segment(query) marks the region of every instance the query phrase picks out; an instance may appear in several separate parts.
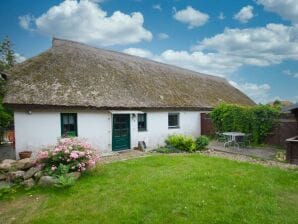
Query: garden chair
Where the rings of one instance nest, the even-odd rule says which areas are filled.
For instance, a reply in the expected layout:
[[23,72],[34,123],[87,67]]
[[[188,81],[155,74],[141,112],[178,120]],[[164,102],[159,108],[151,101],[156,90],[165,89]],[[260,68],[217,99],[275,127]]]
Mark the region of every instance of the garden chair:
[[228,137],[224,135],[220,132],[216,132],[216,138],[218,142],[225,142],[229,139],[226,138]]
[[243,136],[237,136],[236,139],[237,144],[238,142],[239,147],[248,147],[250,144],[250,140],[251,134],[247,134]]

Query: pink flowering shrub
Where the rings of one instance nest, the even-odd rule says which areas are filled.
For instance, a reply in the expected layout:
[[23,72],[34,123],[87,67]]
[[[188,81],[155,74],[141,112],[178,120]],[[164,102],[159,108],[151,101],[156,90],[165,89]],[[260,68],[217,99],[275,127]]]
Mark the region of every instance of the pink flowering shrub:
[[96,163],[99,159],[99,157],[92,148],[90,144],[83,140],[78,138],[63,138],[58,141],[58,144],[54,148],[38,152],[36,162],[37,166],[41,166],[46,173],[50,175],[63,175],[70,172],[76,172],[74,171],[82,172],[90,168],[94,167]]

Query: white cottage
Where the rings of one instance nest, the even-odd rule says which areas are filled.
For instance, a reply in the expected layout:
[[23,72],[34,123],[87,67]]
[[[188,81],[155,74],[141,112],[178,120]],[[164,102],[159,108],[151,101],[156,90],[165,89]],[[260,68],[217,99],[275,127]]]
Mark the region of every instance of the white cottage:
[[244,105],[254,105],[253,101],[241,92],[233,87],[224,79],[215,76],[205,75],[173,66],[117,52],[95,48],[76,42],[58,39],[53,39],[53,46],[46,51],[16,66],[13,70],[5,72],[3,76],[7,77],[8,90],[3,102],[14,110],[16,145],[16,152],[27,150],[36,151],[47,145],[55,144],[58,138],[62,136],[75,136],[86,138],[99,152],[108,152],[128,149],[138,146],[138,142],[144,141],[149,149],[157,147],[164,144],[164,140],[169,134],[180,133],[196,137],[201,134],[201,126],[200,122],[201,114],[209,111],[220,102],[234,103]]

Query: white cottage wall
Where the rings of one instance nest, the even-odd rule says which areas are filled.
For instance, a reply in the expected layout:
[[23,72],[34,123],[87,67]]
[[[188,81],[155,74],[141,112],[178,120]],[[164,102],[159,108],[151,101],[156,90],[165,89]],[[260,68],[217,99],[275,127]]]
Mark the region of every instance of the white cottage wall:
[[84,112],[79,112],[77,116],[78,130],[78,136],[81,138],[86,138],[90,144],[98,150],[98,151],[103,152],[107,152],[111,151],[112,131],[112,117],[110,113],[108,112],[91,112],[88,111]]
[[25,150],[29,150],[35,153],[42,148],[56,143],[57,139],[61,134],[60,119],[60,114],[56,112],[34,112],[34,110],[31,114],[27,112],[14,112],[15,137],[16,139],[16,155],[18,155],[18,152]]
[[[37,151],[46,146],[55,144],[60,136],[61,138],[61,128],[60,113],[77,113],[78,137],[85,138],[100,152],[110,152],[112,149],[112,114],[107,111],[58,111],[32,111],[32,113],[28,113],[27,111],[17,111],[14,113],[15,125],[16,147],[16,153],[25,150],[31,150],[35,154]],[[137,116],[131,116],[131,148],[138,146],[138,141],[145,141],[148,149],[152,149],[164,145],[164,140],[168,135],[176,133],[188,135],[195,137],[199,136],[201,131],[200,112],[196,111],[185,111],[179,112],[180,122],[180,128],[168,129],[168,112],[154,111],[147,111],[147,131],[138,132],[137,123]]]
[[57,139],[61,137],[61,122],[60,113],[77,113],[77,118],[78,136],[82,138],[86,138],[94,147],[97,150],[101,152],[111,151],[111,114],[107,112],[89,111],[79,111],[81,112],[73,111],[32,111],[31,113],[18,111],[14,113],[16,146],[16,154],[21,151],[26,150],[31,150],[34,154],[39,150],[46,146],[53,145],[57,142]]
[[137,116],[131,119],[131,137],[132,147],[138,146],[138,141],[144,141],[149,149],[152,149],[164,145],[164,141],[168,135],[173,134],[180,134],[189,135],[194,137],[198,137],[201,133],[201,127],[200,112],[196,111],[185,111],[179,112],[180,124],[180,128],[168,128],[168,116],[169,112],[155,112],[149,111],[151,112],[147,112],[147,131],[138,131],[137,122]]

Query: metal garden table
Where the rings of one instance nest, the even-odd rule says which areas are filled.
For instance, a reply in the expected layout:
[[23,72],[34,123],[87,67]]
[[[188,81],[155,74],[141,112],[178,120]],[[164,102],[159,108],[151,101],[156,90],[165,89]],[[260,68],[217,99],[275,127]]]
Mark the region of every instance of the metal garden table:
[[227,144],[228,145],[233,144],[234,146],[237,145],[238,150],[239,148],[239,144],[237,142],[236,137],[242,136],[241,137],[245,136],[245,133],[239,132],[225,132],[221,134],[223,134],[223,135],[228,137],[228,141],[224,142],[224,146],[225,148]]

